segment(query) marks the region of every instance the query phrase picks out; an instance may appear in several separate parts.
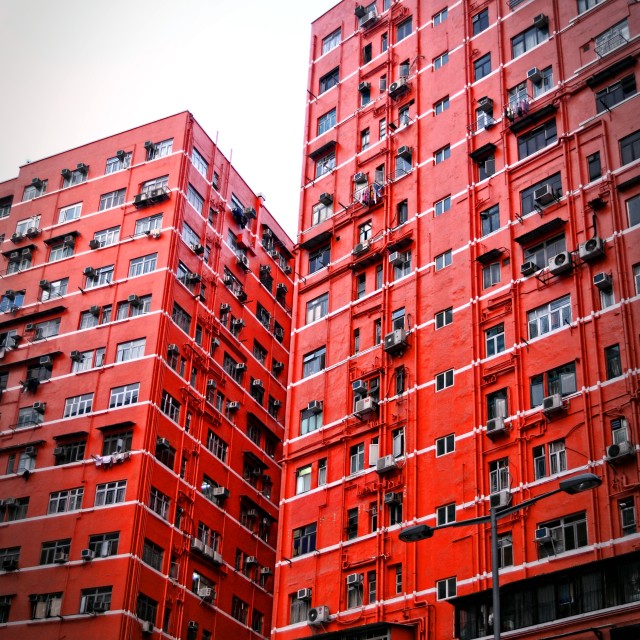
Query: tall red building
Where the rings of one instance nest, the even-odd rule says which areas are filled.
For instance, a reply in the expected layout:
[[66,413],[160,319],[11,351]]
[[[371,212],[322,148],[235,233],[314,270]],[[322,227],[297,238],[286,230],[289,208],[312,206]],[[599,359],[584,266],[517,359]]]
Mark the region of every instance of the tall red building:
[[444,525],[480,516],[555,490],[561,480],[589,471],[603,480],[599,489],[575,495],[558,494],[499,519],[498,543],[502,591],[502,632],[510,638],[595,638],[618,640],[640,637],[639,469],[640,197],[640,132],[638,82],[640,3],[623,0],[469,0],[447,4],[446,0],[377,0],[367,5],[343,1],[313,22],[294,306],[273,638],[344,640],[468,640],[492,635],[490,526],[450,527],[415,545],[399,541],[399,532],[411,524]]
[[194,119],[186,112],[21,167],[17,178],[0,184],[0,224],[2,261],[0,314],[0,636],[25,638],[165,638],[268,638],[271,616],[281,458],[292,296],[290,239]]

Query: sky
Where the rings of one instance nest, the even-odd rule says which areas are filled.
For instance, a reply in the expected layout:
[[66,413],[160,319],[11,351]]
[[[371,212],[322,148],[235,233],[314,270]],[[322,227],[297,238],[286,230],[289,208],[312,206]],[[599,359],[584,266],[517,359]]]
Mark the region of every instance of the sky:
[[0,75],[4,92],[0,108],[0,182],[17,176],[22,165],[185,110],[190,111],[232,163],[253,190],[266,195],[266,206],[295,241],[301,180],[303,134],[309,61],[311,22],[336,4],[339,0],[64,0],[0,0]]

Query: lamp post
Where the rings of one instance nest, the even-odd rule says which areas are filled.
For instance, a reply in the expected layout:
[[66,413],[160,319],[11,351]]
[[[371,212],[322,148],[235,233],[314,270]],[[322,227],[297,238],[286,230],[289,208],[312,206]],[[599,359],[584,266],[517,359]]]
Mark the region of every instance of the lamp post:
[[560,481],[558,488],[526,500],[516,505],[502,508],[491,506],[489,515],[476,517],[461,521],[457,521],[433,527],[423,524],[407,528],[400,532],[400,540],[404,542],[415,542],[432,537],[435,531],[442,529],[490,522],[492,565],[493,633],[494,640],[500,640],[501,628],[499,569],[497,523],[499,519],[525,508],[541,500],[559,493],[564,492],[571,495],[596,488],[602,483],[602,479],[593,473],[585,473]]

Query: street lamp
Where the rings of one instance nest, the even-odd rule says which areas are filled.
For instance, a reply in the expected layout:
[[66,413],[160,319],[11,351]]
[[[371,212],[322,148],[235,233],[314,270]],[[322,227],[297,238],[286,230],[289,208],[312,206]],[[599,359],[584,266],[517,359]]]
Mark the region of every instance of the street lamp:
[[603,482],[600,477],[591,473],[585,473],[560,481],[558,488],[534,497],[515,505],[502,508],[498,507],[490,507],[489,515],[476,517],[461,521],[457,521],[433,527],[423,524],[407,528],[400,532],[399,539],[404,542],[415,542],[432,537],[435,531],[442,529],[490,522],[491,538],[492,572],[493,624],[494,640],[500,640],[501,626],[499,572],[497,520],[527,507],[543,499],[562,492],[572,495],[598,487]]

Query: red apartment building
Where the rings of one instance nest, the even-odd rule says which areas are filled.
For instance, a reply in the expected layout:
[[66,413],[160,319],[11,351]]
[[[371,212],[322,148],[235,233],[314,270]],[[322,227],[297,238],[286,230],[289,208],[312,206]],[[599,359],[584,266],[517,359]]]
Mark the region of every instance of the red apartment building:
[[291,277],[292,242],[189,112],[184,112],[21,167],[18,178],[0,184],[1,281],[0,322],[0,636],[17,638],[161,638],[268,638],[271,618],[282,439],[293,287]]
[[341,2],[313,23],[295,292],[273,638],[340,640],[469,640],[492,635],[490,530],[487,524],[449,528],[418,544],[401,543],[398,532],[411,524],[441,525],[488,515],[490,507],[513,506],[557,488],[559,481],[589,471],[603,479],[600,488],[573,496],[562,493],[498,520],[503,637],[625,640],[640,637],[639,469],[640,197],[640,104],[637,57],[640,51],[640,3],[626,0],[400,0],[369,3]]

